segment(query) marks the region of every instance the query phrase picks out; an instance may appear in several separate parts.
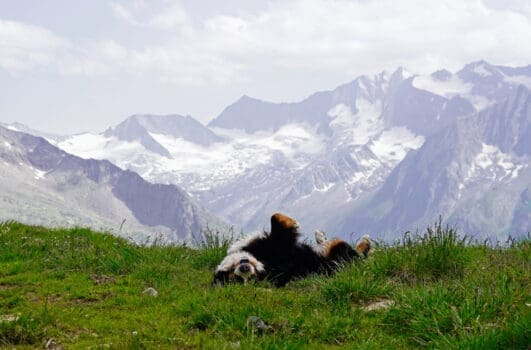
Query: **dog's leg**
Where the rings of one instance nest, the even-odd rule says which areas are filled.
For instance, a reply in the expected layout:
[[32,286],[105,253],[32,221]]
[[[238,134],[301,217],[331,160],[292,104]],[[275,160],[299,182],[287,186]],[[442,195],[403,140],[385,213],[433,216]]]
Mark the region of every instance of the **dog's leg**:
[[356,247],[356,251],[361,255],[366,258],[368,255],[370,251],[371,247],[371,243],[369,235],[365,235],[357,242]]
[[327,240],[327,238],[325,232],[321,230],[316,230],[315,233],[315,239],[317,244],[319,245],[323,245]]
[[296,220],[286,215],[279,213],[275,213],[271,218],[271,232],[270,236],[278,238],[285,242],[289,241],[293,242],[297,240],[299,234],[298,230],[299,226]]

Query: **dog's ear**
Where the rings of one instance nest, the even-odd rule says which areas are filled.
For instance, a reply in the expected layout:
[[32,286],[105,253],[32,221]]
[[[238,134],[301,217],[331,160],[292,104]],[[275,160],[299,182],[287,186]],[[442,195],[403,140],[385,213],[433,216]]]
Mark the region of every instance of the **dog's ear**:
[[224,285],[228,283],[229,281],[229,275],[230,275],[229,271],[227,271],[219,270],[215,272],[213,280],[212,285]]

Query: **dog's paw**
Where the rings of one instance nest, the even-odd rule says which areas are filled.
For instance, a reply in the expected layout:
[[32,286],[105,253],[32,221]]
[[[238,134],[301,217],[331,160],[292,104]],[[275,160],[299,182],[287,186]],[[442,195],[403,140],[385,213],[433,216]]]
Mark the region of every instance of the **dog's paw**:
[[324,232],[321,230],[316,230],[315,233],[315,239],[317,244],[320,245],[324,244],[326,241],[327,240],[325,232]]
[[356,246],[356,250],[359,254],[364,256],[365,258],[368,256],[371,249],[371,241],[369,235],[365,235],[357,242]]

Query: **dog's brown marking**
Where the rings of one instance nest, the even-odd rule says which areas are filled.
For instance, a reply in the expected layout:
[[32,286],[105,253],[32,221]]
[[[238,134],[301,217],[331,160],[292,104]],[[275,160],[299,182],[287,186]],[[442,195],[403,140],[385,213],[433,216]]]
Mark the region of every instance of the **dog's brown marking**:
[[298,238],[299,234],[298,230],[299,226],[296,220],[286,215],[279,213],[275,213],[271,218],[271,236],[285,242],[280,244],[292,244],[285,241],[294,241]]
[[339,239],[332,239],[332,240],[325,242],[326,247],[323,254],[324,257],[330,257],[330,256],[334,250],[335,252],[336,250],[342,248],[345,243],[343,240]]
[[369,243],[365,242],[362,242],[358,244],[356,248],[359,252],[364,253],[368,251],[370,246]]
[[282,228],[287,230],[291,230],[299,228],[298,227],[296,220],[286,215],[279,213],[275,213],[271,218],[271,224]]
[[368,256],[371,246],[371,245],[370,241],[368,237],[363,237],[358,243],[356,246],[356,251],[366,257]]

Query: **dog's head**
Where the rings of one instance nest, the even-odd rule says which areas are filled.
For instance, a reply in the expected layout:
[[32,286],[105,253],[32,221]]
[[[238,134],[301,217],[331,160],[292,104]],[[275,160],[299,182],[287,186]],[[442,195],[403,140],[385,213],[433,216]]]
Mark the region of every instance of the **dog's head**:
[[252,255],[245,252],[237,252],[226,256],[218,266],[215,272],[214,277],[213,284],[222,285],[228,283],[241,283],[245,284],[250,280],[259,280],[265,272],[264,265]]

